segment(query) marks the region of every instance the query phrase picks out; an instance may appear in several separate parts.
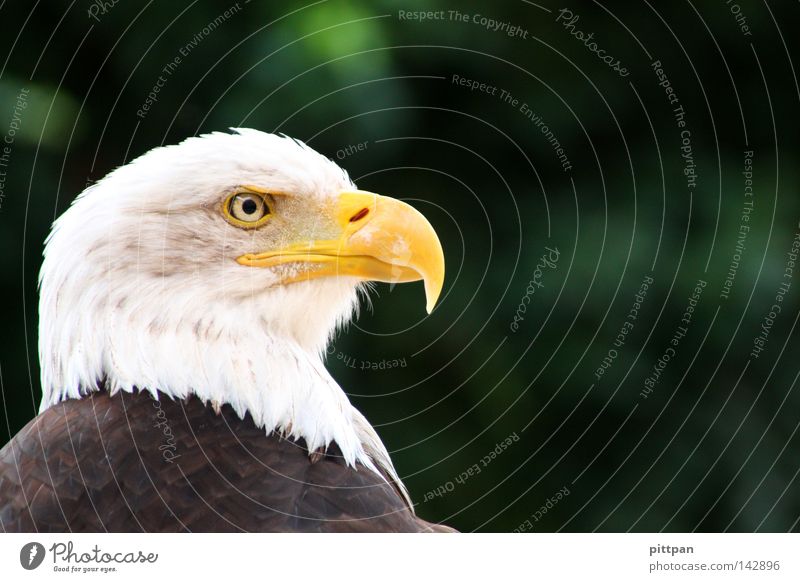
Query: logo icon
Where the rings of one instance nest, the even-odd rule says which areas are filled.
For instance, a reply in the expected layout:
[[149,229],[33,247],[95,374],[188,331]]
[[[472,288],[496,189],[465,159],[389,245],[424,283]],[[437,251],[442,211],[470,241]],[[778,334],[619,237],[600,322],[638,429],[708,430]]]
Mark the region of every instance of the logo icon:
[[37,542],[29,542],[23,546],[20,552],[20,562],[23,568],[27,570],[33,570],[40,566],[45,557],[45,549],[43,545]]

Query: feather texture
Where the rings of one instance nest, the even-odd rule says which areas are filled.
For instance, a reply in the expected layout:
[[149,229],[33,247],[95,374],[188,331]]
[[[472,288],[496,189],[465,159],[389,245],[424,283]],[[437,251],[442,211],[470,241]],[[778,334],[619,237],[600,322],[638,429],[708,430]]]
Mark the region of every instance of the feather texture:
[[349,467],[335,444],[316,462],[311,461],[305,441],[264,434],[248,413],[241,419],[229,404],[223,406],[219,415],[194,396],[183,400],[155,400],[147,393],[109,395],[102,391],[79,400],[71,399],[51,407],[28,424],[0,452],[0,527],[3,531],[52,532],[153,532],[298,531],[304,532],[374,531],[415,532],[451,530],[416,518],[396,483],[384,471],[381,476],[363,466]]

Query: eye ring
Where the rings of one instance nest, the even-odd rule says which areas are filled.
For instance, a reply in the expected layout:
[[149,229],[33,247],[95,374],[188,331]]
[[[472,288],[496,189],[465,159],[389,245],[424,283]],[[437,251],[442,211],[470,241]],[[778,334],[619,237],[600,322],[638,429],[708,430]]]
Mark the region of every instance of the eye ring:
[[229,223],[240,228],[251,229],[260,227],[273,216],[273,210],[272,201],[268,195],[248,190],[237,190],[229,195],[222,203],[222,214]]

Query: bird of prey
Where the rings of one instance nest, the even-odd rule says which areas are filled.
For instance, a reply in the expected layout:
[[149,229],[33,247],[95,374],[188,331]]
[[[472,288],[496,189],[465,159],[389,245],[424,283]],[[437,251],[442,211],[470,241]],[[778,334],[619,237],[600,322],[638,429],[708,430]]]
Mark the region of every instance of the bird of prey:
[[324,367],[323,354],[335,331],[354,316],[367,282],[423,281],[430,313],[443,287],[445,257],[432,225],[408,203],[357,189],[343,169],[298,140],[249,129],[188,138],[180,144],[153,149],[87,188],[55,223],[46,242],[40,278],[39,349],[43,395],[40,413],[0,450],[0,527],[5,531],[284,531],[452,531],[416,517],[412,503],[379,436]]

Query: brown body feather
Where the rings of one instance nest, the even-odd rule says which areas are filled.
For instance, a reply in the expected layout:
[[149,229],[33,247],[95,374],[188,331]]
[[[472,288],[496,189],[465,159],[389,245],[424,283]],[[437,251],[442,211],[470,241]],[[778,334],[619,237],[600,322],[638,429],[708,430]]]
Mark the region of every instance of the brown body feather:
[[187,531],[216,532],[244,531],[357,532],[380,531],[402,532],[453,531],[417,518],[394,486],[363,466],[347,468],[335,446],[312,457],[302,443],[268,434],[254,424],[249,414],[241,420],[227,404],[218,414],[195,397],[177,402],[164,397],[158,402],[145,393],[115,395],[99,392],[79,400],[69,400],[48,409],[30,422],[0,452],[0,527],[3,531],[52,532],[164,532]]

